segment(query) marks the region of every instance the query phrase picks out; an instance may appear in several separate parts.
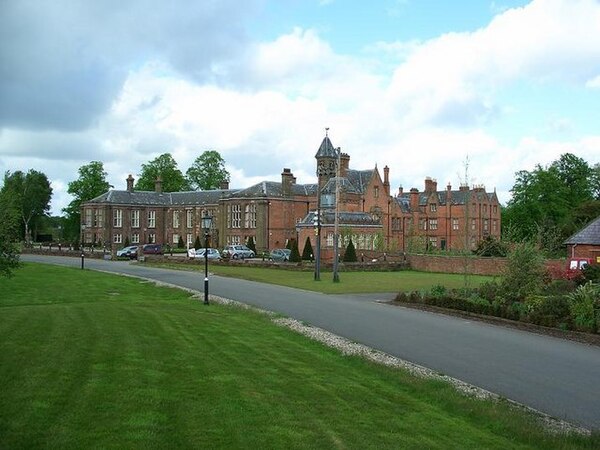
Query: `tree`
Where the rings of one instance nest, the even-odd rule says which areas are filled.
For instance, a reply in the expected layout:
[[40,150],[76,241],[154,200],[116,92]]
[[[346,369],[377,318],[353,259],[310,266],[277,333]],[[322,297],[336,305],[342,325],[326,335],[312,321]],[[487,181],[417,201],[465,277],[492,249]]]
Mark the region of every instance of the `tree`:
[[507,265],[504,271],[501,284],[503,295],[509,302],[518,301],[523,301],[527,296],[539,294],[542,290],[545,283],[546,270],[543,255],[532,243],[525,242],[518,244],[509,252],[507,260]]
[[504,210],[502,218],[503,227],[509,227],[513,238],[519,241],[528,240],[540,244],[546,253],[556,253],[557,249],[562,250],[562,241],[574,231],[576,218],[573,214],[580,205],[594,199],[594,183],[596,172],[582,159],[567,153],[545,168],[538,164],[532,172],[520,171],[516,173],[516,181],[511,191],[513,196]]
[[81,166],[78,170],[79,175],[78,179],[68,183],[68,187],[67,192],[75,197],[63,211],[66,213],[66,234],[68,237],[75,238],[79,235],[81,219],[81,207],[82,203],[93,199],[108,191],[112,187],[106,179],[107,174],[104,170],[103,163],[99,161],[91,161],[89,164]]
[[52,194],[52,189],[49,181],[45,174],[31,169],[25,174],[20,171],[12,173],[6,171],[2,190],[3,193],[13,199],[11,203],[19,217],[24,229],[24,237],[27,243],[31,241],[31,225],[39,218],[47,213],[50,208],[49,206]]
[[4,190],[0,190],[0,224],[2,224],[0,227],[0,276],[11,277],[14,270],[20,266],[19,260],[18,249],[15,243],[18,239],[19,229],[19,221],[18,210],[12,199]]
[[251,235],[248,239],[246,246],[250,249],[256,254],[257,253],[255,244],[254,239]]
[[314,256],[312,245],[309,237],[307,236],[305,244],[302,255],[302,260],[311,260],[311,262],[314,258],[313,254]]
[[183,239],[181,235],[180,235],[178,239],[177,246],[177,247],[181,249],[185,247]]
[[293,239],[289,242],[291,242],[291,252],[289,257],[289,261],[292,262],[301,262],[301,257],[299,251],[298,244],[296,239]]
[[355,247],[351,239],[350,240],[345,251],[343,261],[346,262],[357,262],[357,257]]
[[223,183],[230,181],[230,174],[225,168],[225,161],[217,151],[213,150],[209,150],[203,152],[200,156],[196,158],[192,165],[186,172],[187,178],[191,187],[197,190],[206,190],[219,189]]
[[165,192],[177,192],[191,190],[188,182],[182,173],[178,168],[176,162],[173,158],[170,153],[165,153],[146,164],[142,164],[142,169],[134,189],[145,191],[154,191],[157,178],[161,177],[162,183],[162,190]]

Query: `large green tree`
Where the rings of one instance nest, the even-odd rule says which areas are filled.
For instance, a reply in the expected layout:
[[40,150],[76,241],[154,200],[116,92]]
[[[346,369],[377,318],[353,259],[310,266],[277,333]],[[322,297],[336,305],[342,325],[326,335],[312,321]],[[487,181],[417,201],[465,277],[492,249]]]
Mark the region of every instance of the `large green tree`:
[[579,226],[578,218],[584,211],[577,212],[582,205],[592,201],[594,197],[594,184],[595,170],[585,160],[568,153],[546,167],[538,165],[531,172],[523,170],[516,173],[516,179],[512,191],[512,198],[503,212],[503,229],[510,230],[512,239],[535,241],[548,253],[555,253],[561,250],[563,240]]
[[155,188],[155,182],[159,176],[162,180],[162,190],[165,192],[177,192],[191,190],[187,180],[179,169],[176,162],[170,153],[164,153],[146,164],[142,164],[142,169],[135,186],[136,190],[147,191],[153,191]]
[[3,188],[0,192],[0,276],[10,277],[14,269],[19,268],[19,260],[18,249],[16,243],[19,233],[19,218],[17,205],[14,204],[14,200]]
[[206,190],[219,189],[224,182],[230,182],[230,174],[225,168],[225,161],[217,151],[213,150],[204,151],[199,157],[197,157],[191,167],[187,170],[186,175],[192,188],[199,190]]
[[106,192],[112,187],[106,179],[107,175],[104,169],[102,161],[91,161],[90,163],[80,167],[78,170],[79,175],[78,179],[68,183],[68,193],[74,197],[67,207],[62,210],[66,213],[66,227],[65,234],[72,239],[78,237],[80,222],[80,212],[81,204],[94,198]]
[[6,171],[2,189],[3,195],[8,196],[11,200],[12,207],[19,218],[23,227],[23,234],[26,242],[30,242],[32,225],[41,217],[49,211],[52,192],[49,180],[44,173],[32,169],[25,173],[18,171],[11,173]]

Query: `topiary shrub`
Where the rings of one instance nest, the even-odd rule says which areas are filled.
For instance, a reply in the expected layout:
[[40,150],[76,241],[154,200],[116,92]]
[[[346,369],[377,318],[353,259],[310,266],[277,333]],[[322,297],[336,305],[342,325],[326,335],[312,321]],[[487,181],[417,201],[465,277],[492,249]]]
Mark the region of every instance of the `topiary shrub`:
[[302,255],[302,260],[308,260],[312,261],[313,259],[313,250],[311,242],[309,237],[307,237],[305,243]]
[[257,253],[255,243],[253,236],[250,236],[248,239],[246,246],[253,251],[256,256]]
[[198,237],[197,235],[194,244],[194,248],[197,250],[203,247],[201,243],[199,235]]
[[185,248],[184,247],[184,242],[182,236],[180,235],[178,239],[177,247],[181,249]]
[[345,252],[343,260],[345,262],[357,262],[357,257],[355,248],[353,243],[351,239],[350,239]]
[[291,251],[289,258],[290,263],[291,262],[301,262],[301,258],[298,247],[298,246],[296,239],[292,240]]

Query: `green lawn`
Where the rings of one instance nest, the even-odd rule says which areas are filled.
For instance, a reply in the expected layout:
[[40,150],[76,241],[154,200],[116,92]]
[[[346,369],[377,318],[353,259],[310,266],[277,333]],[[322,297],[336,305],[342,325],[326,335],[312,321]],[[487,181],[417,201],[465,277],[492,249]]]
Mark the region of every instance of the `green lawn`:
[[312,448],[516,449],[535,448],[598,448],[598,439],[549,435],[537,426],[533,418],[499,403],[476,401],[462,396],[444,383],[414,378],[399,370],[378,366],[357,357],[348,357],[272,323],[268,316],[234,307],[212,304],[207,307],[181,290],[160,287],[131,278],[69,268],[27,264],[10,279],[0,278],[0,445],[1,449],[38,448]]
[[[451,288],[460,288],[465,286],[465,276],[458,274],[452,274],[420,272],[410,270],[391,272],[374,272],[360,271],[339,273],[340,283],[333,283],[333,277],[331,272],[321,272],[321,281],[315,281],[313,272],[260,267],[253,267],[248,264],[219,265],[214,264],[209,266],[209,271],[215,275],[226,276],[261,282],[281,285],[330,294],[417,291],[427,290],[438,284]],[[159,264],[162,266],[171,268],[193,270],[204,270],[204,264]],[[493,280],[494,277],[469,275],[468,280],[471,286],[477,286],[484,282]]]

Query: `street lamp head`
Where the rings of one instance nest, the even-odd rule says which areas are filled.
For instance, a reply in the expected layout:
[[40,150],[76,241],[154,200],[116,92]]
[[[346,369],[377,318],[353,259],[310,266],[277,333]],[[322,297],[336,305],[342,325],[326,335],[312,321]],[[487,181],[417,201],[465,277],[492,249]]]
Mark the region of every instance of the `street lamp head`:
[[202,219],[202,227],[205,232],[207,232],[211,229],[212,223],[212,216],[203,216]]

